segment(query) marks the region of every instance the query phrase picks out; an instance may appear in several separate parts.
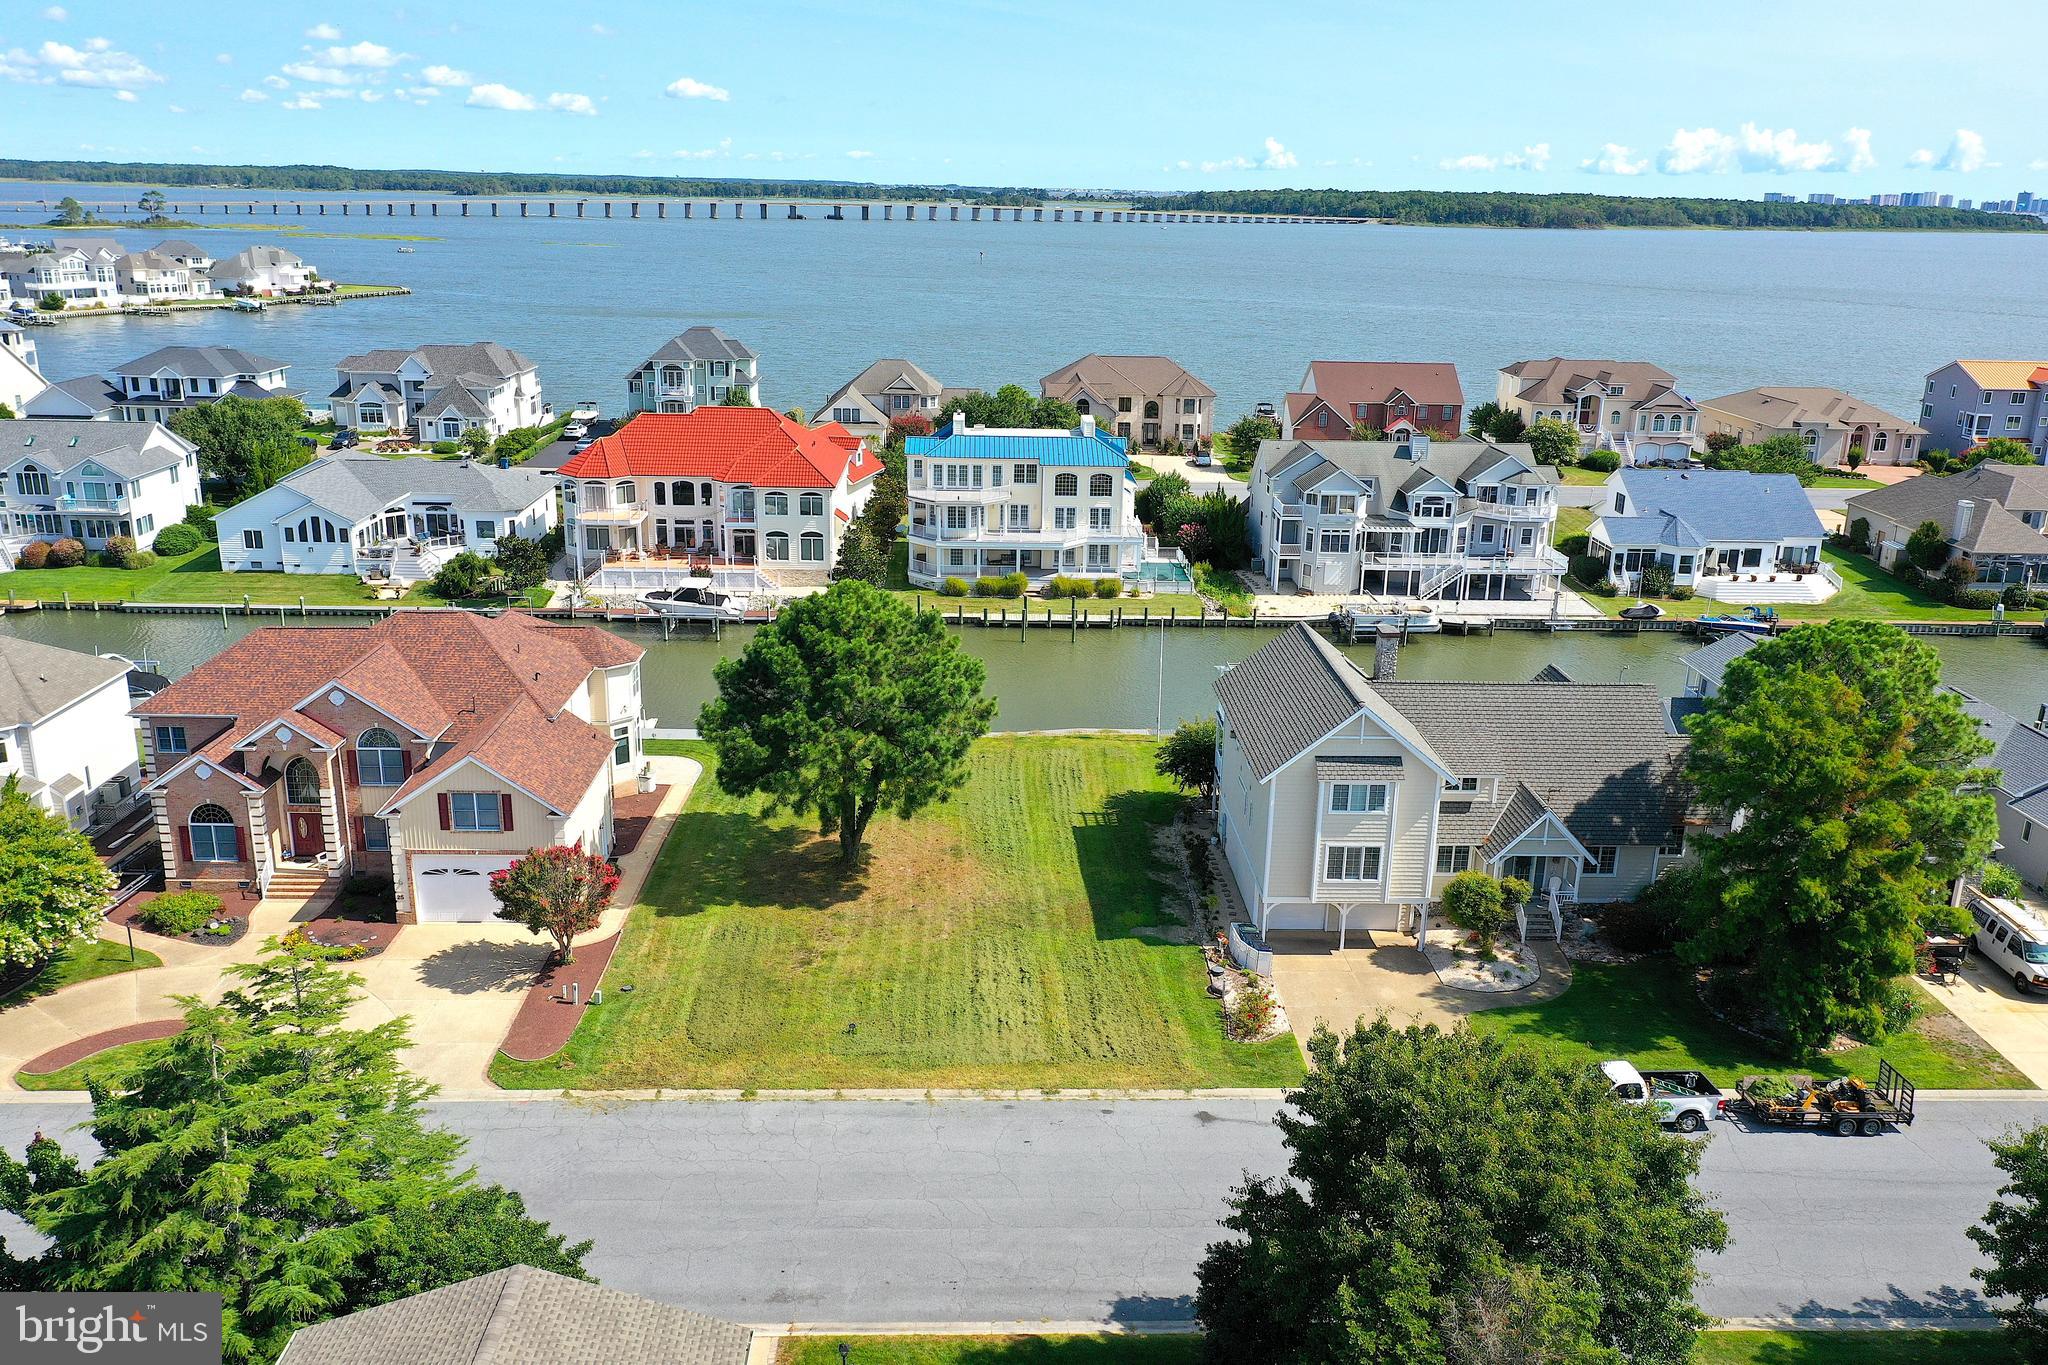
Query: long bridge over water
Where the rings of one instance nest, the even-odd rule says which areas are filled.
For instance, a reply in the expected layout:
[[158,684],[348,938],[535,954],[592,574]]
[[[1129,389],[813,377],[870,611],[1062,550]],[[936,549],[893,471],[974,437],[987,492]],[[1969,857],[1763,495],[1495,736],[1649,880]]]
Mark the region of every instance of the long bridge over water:
[[[1378,219],[1099,207],[1084,203],[1021,206],[932,202],[774,199],[493,197],[370,198],[196,200],[167,202],[162,212],[173,219],[277,219],[319,217],[388,219],[487,218],[491,219],[754,220],[1024,222],[1142,224],[1234,224],[1351,225],[1376,223]],[[142,221],[143,215],[134,203],[85,203],[82,207],[100,219]],[[0,212],[48,213],[54,207],[45,200],[0,201]]]

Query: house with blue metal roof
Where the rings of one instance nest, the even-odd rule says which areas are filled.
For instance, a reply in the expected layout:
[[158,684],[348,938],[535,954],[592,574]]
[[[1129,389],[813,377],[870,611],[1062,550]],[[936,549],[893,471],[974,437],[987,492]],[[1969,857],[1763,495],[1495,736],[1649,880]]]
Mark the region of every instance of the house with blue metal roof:
[[1841,586],[1819,555],[1825,531],[1801,483],[1793,475],[1727,470],[1655,470],[1624,467],[1609,478],[1589,534],[1589,553],[1606,559],[1611,580],[1625,591],[1641,591],[1643,571],[1657,565],[1670,571],[1672,584],[1722,601],[1812,603],[1825,600]]
[[1186,582],[1184,565],[1146,566],[1145,537],[1134,510],[1135,483],[1123,440],[1098,430],[1088,415],[1072,430],[974,428],[958,413],[935,434],[906,441],[908,576],[911,582],[935,588],[951,577],[965,581],[1021,573],[1035,582],[1056,576],[1114,578],[1129,582],[1168,574]]

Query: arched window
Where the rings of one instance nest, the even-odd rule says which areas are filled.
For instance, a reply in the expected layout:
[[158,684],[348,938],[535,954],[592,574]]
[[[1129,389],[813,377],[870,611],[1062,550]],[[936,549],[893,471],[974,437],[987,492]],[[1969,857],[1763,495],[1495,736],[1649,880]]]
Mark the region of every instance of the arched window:
[[763,494],[763,510],[765,515],[787,515],[789,510],[787,493],[781,492],[768,492]]
[[380,427],[384,425],[384,410],[382,405],[377,403],[358,403],[357,414],[358,425],[368,427]]
[[766,535],[766,557],[772,561],[787,561],[789,557],[789,538],[786,532],[774,531]]
[[1061,473],[1054,479],[1054,496],[1059,497],[1072,497],[1078,495],[1078,477],[1072,473]]
[[593,509],[602,509],[609,506],[606,487],[602,482],[593,480],[585,483],[583,503],[587,507]]
[[1113,490],[1113,484],[1112,477],[1105,473],[1098,473],[1091,476],[1090,483],[1090,497],[1107,497],[1111,495]]
[[188,821],[188,836],[190,857],[193,862],[234,862],[240,859],[240,838],[239,829],[226,809],[216,804],[204,804],[194,809]]
[[1156,420],[1160,414],[1160,410],[1158,402],[1154,400],[1148,400],[1144,406],[1144,418],[1148,420]]
[[821,516],[824,512],[824,498],[822,494],[813,492],[800,495],[799,504],[800,514],[804,516]]
[[320,797],[320,787],[317,774],[312,764],[302,756],[291,760],[285,770],[286,797],[289,804],[318,804]]
[[404,753],[396,736],[387,729],[373,728],[362,733],[357,742],[357,779],[363,786],[398,786],[405,775]]
[[1089,398],[1081,397],[1076,400],[1074,405],[1078,415],[1089,415],[1092,411]]
[[800,559],[807,562],[822,562],[824,558],[824,538],[822,534],[813,531],[803,533],[800,538]]
[[614,486],[614,494],[617,506],[626,507],[635,501],[634,485],[631,480],[620,480]]

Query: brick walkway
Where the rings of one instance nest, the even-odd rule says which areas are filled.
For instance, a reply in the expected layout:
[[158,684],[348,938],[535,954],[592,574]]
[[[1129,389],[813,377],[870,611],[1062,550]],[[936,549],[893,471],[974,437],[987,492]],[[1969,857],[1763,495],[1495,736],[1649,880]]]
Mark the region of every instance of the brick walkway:
[[83,1059],[123,1044],[168,1038],[180,1033],[185,1026],[182,1018],[135,1023],[83,1037],[46,1052],[24,1063],[18,1070],[29,1075],[47,1075]]

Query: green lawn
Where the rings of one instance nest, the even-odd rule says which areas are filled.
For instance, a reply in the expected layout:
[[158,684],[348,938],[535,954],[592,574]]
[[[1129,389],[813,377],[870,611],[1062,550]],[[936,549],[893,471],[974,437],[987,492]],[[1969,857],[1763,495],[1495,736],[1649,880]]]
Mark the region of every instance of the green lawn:
[[132,962],[128,945],[96,939],[75,943],[51,959],[34,975],[0,996],[0,1009],[32,1000],[72,985],[123,972],[161,966],[161,959],[142,948],[135,949]]
[[161,1040],[146,1040],[119,1045],[82,1059],[56,1071],[41,1075],[17,1072],[15,1079],[24,1090],[39,1091],[77,1091],[86,1089],[86,1080],[89,1074],[103,1069],[126,1066],[138,1060],[150,1050],[161,1045]]
[[1689,974],[1673,960],[1653,958],[1634,964],[1575,963],[1572,986],[1549,1002],[1489,1010],[1470,1016],[1474,1032],[1521,1041],[1549,1054],[1588,1062],[1623,1057],[1646,1069],[1700,1070],[1731,1090],[1745,1074],[1804,1073],[1827,1077],[1844,1075],[1875,1076],[1880,1055],[1922,1089],[2026,1088],[2027,1080],[1935,1000],[1926,1001],[1926,1013],[1902,1034],[1881,1044],[1809,1059],[1775,1056],[1758,1040],[1716,1021],[1696,1000]]
[[1575,466],[1561,466],[1559,470],[1562,484],[1569,486],[1603,486],[1611,476],[1611,472],[1602,472]]
[[[1198,616],[1204,612],[1208,604],[1196,593],[1159,593],[1148,596],[1122,596],[1110,599],[1049,599],[1033,594],[1020,598],[947,597],[934,589],[914,587],[907,578],[908,541],[899,537],[892,547],[887,588],[927,610],[939,610],[949,621],[960,611],[970,620],[980,620],[985,608],[991,622],[1000,619],[1006,610],[1012,624],[1026,608],[1034,620],[1042,620],[1049,612],[1055,621],[1064,620],[1077,608],[1082,615],[1107,614],[1120,608],[1134,617],[1148,610],[1155,615]],[[1231,611],[1233,615],[1248,614],[1250,600],[1247,596],[1244,611]]]
[[[1828,601],[1815,605],[1779,606],[1779,615],[1795,622],[1854,618],[1893,621],[1990,622],[1993,612],[1947,605],[1885,572],[1866,557],[1823,548],[1823,557],[1841,578],[1843,586]],[[1701,596],[1684,601],[1651,597],[1670,617],[1690,620],[1704,614],[1738,614],[1742,608]],[[1628,595],[1605,596],[1584,592],[1585,600],[1611,617],[1638,600]],[[1564,513],[1572,509],[1560,510],[1558,537],[1566,535]],[[2021,620],[2027,613],[2008,613],[2008,619]]]
[[[707,771],[668,839],[605,979],[605,1004],[589,1011],[561,1057],[529,1065],[498,1058],[491,1075],[504,1087],[857,1088],[1288,1086],[1302,1078],[1302,1062],[1291,1036],[1249,1047],[1225,1040],[1197,946],[1165,943],[1140,931],[1174,923],[1162,907],[1163,866],[1152,839],[1183,801],[1154,773],[1151,740],[1098,736],[990,738],[975,746],[965,789],[908,822],[877,815],[865,869],[847,875],[813,822],[763,815],[759,801],[726,797]],[[657,752],[686,752],[712,765],[709,746],[659,746]]]
[[1559,508],[1554,529],[1554,541],[1560,542],[1570,537],[1587,533],[1595,517],[1591,508],[1564,506]]
[[163,558],[145,569],[86,568],[19,570],[0,576],[0,589],[14,598],[56,602],[68,593],[71,601],[126,601],[223,603],[239,607],[245,595],[256,605],[296,605],[302,596],[309,605],[371,603],[375,596],[350,575],[221,571],[217,547],[210,545],[185,556]]
[[1980,1330],[1869,1330],[1793,1332],[1728,1331],[1702,1333],[1693,1354],[1694,1365],[2020,1365],[2021,1355],[2000,1332]]
[[1253,594],[1237,575],[1217,570],[1205,562],[1193,564],[1191,571],[1197,593],[1221,606],[1231,617],[1249,617],[1253,606]]
[[838,1346],[843,1341],[851,1348],[847,1365],[1192,1365],[1202,1359],[1202,1338],[1192,1335],[1133,1335],[1107,1334],[1080,1336],[992,1336],[813,1337],[784,1340],[779,1349],[775,1365],[840,1365]]

